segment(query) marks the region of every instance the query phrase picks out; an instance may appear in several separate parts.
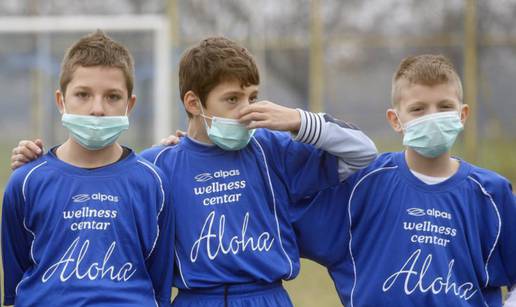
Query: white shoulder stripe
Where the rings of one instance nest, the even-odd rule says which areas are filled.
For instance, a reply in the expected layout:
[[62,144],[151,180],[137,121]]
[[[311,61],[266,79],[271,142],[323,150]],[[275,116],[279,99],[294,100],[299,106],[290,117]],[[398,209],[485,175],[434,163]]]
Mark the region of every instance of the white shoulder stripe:
[[391,167],[384,167],[373,170],[368,173],[361,178],[354,186],[350,195],[348,202],[348,206],[349,228],[349,234],[350,238],[349,243],[349,250],[352,262],[353,267],[353,271],[354,277],[353,284],[350,296],[350,306],[352,307],[354,306],[353,301],[353,296],[356,285],[357,277],[357,273],[355,260],[353,255],[352,246],[352,223],[351,206],[351,202],[353,198],[355,191],[360,184],[368,177],[380,171],[385,170],[390,170],[398,168],[398,166],[393,166]]
[[[151,170],[154,174],[158,180],[159,183],[162,196],[162,200],[161,204],[160,209],[157,215],[157,221],[164,207],[165,199],[165,195],[162,180],[158,173],[154,170],[154,168],[147,164],[149,163],[141,160],[136,160]],[[145,260],[147,260],[150,256],[154,250],[159,236],[160,231],[159,227],[159,223],[156,224],[157,230],[156,237],[154,241],[151,249],[147,256],[146,255]]]
[[480,183],[472,177],[468,175],[468,178],[477,184],[484,195],[488,197],[496,213],[498,221],[498,229],[496,238],[486,260],[485,269],[486,277],[486,281],[484,287],[487,287],[489,282],[489,277],[488,266],[490,259],[499,240],[499,239],[501,232],[502,223],[500,214],[496,204],[493,199],[492,197]]
[[172,146],[167,146],[158,153],[153,162],[153,164],[156,164],[157,161],[161,155],[163,153],[168,150],[172,149],[174,147]]
[[47,163],[47,161],[45,161],[41,163],[32,168],[27,174],[24,179],[22,187],[22,195],[25,202],[26,200],[26,196],[25,192],[26,186],[27,181],[31,174],[38,168]]
[[[28,179],[33,172],[40,167],[47,163],[47,161],[45,161],[33,167],[29,172],[28,172],[23,181],[22,188],[22,194],[24,201],[25,203],[26,201],[26,187]],[[34,244],[36,236],[34,232],[26,225],[26,220],[24,216],[23,222],[23,226],[27,232],[29,232],[33,237],[33,239],[31,243],[30,254],[33,263],[37,265],[37,263],[34,256]],[[17,289],[19,285],[20,284],[18,284]]]

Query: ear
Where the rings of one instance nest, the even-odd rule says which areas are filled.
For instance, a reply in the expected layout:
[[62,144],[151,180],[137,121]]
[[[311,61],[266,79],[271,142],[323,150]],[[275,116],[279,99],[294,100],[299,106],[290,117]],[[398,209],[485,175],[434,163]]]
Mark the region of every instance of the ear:
[[201,113],[200,105],[201,103],[197,95],[192,91],[187,91],[189,92],[186,92],[183,98],[183,101],[186,111],[194,116],[199,116]]
[[64,112],[64,95],[60,90],[56,90],[55,95],[55,102],[58,109],[61,114],[65,113]]
[[132,95],[128,101],[127,111],[127,115],[129,115],[131,112],[136,103],[136,96],[134,95]]
[[470,109],[469,105],[465,104],[463,104],[461,108],[460,115],[461,123],[464,125],[466,121],[470,114]]
[[386,112],[386,118],[389,123],[395,132],[401,133],[402,132],[402,128],[400,122],[400,121],[398,118],[397,111],[394,109],[388,109]]

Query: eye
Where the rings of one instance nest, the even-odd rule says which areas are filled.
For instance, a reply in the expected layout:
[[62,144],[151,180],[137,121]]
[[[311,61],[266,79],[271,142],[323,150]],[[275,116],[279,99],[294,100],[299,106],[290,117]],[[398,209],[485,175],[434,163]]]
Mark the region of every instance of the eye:
[[422,107],[414,107],[410,109],[409,110],[410,113],[415,113],[423,111],[425,109]]
[[235,96],[231,96],[227,98],[226,101],[232,104],[234,104],[238,102],[238,98]]
[[113,102],[119,101],[122,97],[120,95],[116,94],[110,94],[106,97],[108,101]]
[[82,91],[80,91],[75,93],[75,96],[80,99],[86,99],[90,96],[88,92]]
[[249,103],[253,103],[257,102],[258,98],[258,96],[252,96],[251,98],[250,96]]

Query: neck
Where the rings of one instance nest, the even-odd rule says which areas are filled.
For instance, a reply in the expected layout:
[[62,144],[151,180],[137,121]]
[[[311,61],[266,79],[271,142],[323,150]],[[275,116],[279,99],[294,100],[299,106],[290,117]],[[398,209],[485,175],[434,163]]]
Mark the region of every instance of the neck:
[[59,159],[74,166],[84,168],[95,168],[104,166],[117,162],[121,156],[124,149],[117,143],[115,143],[99,150],[90,150],[86,149],[76,142],[73,138],[69,138],[67,141],[57,148],[56,154]]
[[408,167],[412,170],[419,173],[429,176],[438,177],[449,177],[453,175],[458,170],[459,166],[459,162],[458,160],[451,158],[449,151],[435,158],[427,158],[419,154],[410,148],[407,148],[405,152],[405,158],[407,162]]
[[189,137],[200,142],[208,144],[213,144],[213,143],[209,138],[207,134],[205,124],[203,118],[200,116],[193,116],[195,117],[189,119],[187,133]]

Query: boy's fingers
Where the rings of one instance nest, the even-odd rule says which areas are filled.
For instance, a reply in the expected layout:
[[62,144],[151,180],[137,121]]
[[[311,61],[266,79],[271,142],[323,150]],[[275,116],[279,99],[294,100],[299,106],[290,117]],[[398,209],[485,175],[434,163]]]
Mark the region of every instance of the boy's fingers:
[[262,113],[267,111],[269,108],[267,103],[260,102],[256,102],[256,103],[251,104],[242,108],[240,111],[240,115],[241,117],[249,113],[256,112]]
[[160,140],[159,145],[166,145],[164,146],[168,145],[168,138],[164,138]]
[[[29,140],[24,140],[20,141],[17,148],[20,150],[23,148],[26,148],[31,151],[38,155],[42,153],[42,149],[34,142]],[[40,141],[41,145],[42,145],[41,139]]]
[[11,162],[15,162],[17,161],[27,163],[25,162],[29,162],[29,160],[24,156],[20,154],[16,154],[11,156]]
[[179,143],[180,142],[180,138],[175,136],[173,137],[169,137],[169,145],[175,145]]
[[22,155],[18,154],[15,155],[11,156],[11,169],[14,170],[30,161]]
[[174,145],[178,144],[180,139],[174,135],[171,135],[167,137],[162,139],[160,142],[161,145],[165,145],[166,146],[170,145]]
[[37,144],[33,142],[29,142],[28,144],[27,142],[27,148],[28,148],[34,153],[38,155],[40,155],[42,152],[42,147],[38,146]]
[[261,121],[251,121],[247,126],[246,124],[247,129],[268,128],[272,127],[270,125],[271,122],[268,120],[263,120]]
[[241,123],[245,123],[253,121],[263,121],[268,119],[268,118],[267,114],[256,112],[251,112],[253,113],[249,113],[239,118],[239,120]]
[[38,157],[38,154],[28,147],[17,147],[16,153],[17,155],[21,155],[30,160],[33,160]]
[[26,163],[18,162],[20,161],[15,161],[11,163],[11,169],[14,170],[20,167]]
[[175,136],[176,135],[178,137],[184,137],[188,134],[184,131],[180,130],[176,130]]
[[43,149],[44,145],[42,140],[41,139],[36,139],[34,142],[39,148]]

